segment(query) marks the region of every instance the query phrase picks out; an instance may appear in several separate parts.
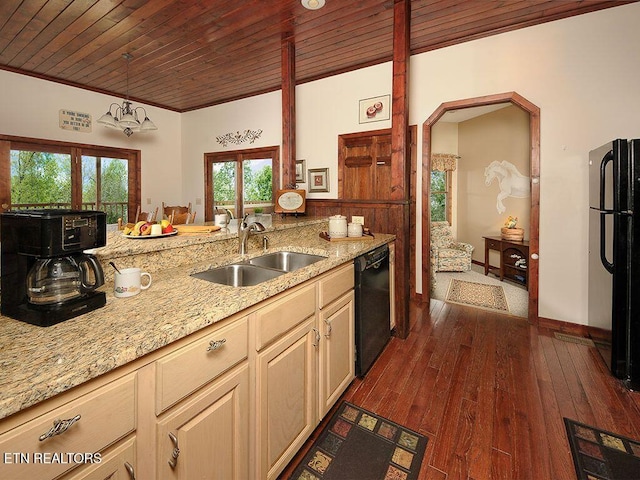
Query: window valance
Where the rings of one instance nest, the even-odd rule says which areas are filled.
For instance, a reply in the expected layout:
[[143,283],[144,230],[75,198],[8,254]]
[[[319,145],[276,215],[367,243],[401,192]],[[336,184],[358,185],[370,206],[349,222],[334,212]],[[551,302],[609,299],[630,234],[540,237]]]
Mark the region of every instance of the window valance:
[[432,171],[452,171],[456,169],[456,160],[460,158],[458,155],[445,153],[434,153],[431,157],[431,167]]

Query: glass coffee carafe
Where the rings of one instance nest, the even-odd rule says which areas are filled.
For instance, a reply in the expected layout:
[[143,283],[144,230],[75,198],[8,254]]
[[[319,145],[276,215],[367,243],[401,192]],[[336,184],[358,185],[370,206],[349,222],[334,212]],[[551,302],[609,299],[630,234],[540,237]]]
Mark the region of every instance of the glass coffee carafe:
[[80,297],[87,293],[92,292],[104,283],[104,277],[102,269],[94,256],[85,254],[75,254],[77,255],[49,258],[43,258],[36,260],[29,272],[26,280],[29,303],[40,305],[60,303]]

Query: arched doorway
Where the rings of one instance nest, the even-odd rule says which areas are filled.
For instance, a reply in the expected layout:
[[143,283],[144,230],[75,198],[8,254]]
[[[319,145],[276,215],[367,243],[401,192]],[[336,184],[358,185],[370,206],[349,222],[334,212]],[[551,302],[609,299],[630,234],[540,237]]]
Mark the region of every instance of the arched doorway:
[[430,242],[430,209],[428,208],[430,195],[431,161],[431,128],[447,111],[509,102],[527,112],[530,118],[530,157],[531,203],[529,233],[529,281],[528,318],[531,323],[537,324],[538,318],[538,283],[539,211],[540,189],[539,181],[540,161],[540,113],[539,108],[515,92],[506,93],[449,102],[444,103],[423,123],[422,174],[422,269],[421,274],[422,280],[423,302],[429,303],[430,297],[429,292],[431,287]]

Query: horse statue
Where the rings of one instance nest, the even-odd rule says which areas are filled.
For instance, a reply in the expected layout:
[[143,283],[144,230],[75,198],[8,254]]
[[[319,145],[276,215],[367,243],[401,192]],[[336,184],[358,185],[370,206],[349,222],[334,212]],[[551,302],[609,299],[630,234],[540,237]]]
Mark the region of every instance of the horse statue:
[[522,175],[514,165],[507,161],[493,161],[485,169],[485,185],[490,186],[494,179],[498,180],[500,191],[497,197],[497,210],[500,215],[507,210],[502,201],[508,197],[525,198],[530,195],[530,180],[528,176]]

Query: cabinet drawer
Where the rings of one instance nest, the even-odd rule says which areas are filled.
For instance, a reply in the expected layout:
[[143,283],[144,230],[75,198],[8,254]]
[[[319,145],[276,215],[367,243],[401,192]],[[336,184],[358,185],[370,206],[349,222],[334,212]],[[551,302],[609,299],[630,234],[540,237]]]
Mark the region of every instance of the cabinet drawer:
[[248,350],[248,333],[247,318],[245,317],[228,326],[221,328],[166,356],[156,362],[157,393],[156,398],[156,414],[159,414],[180,400],[247,358]]
[[485,239],[486,245],[487,248],[500,251],[501,249],[501,242],[495,240]]
[[256,349],[260,350],[269,343],[301,322],[311,316],[315,314],[315,285],[308,285],[308,286],[274,301],[269,305],[261,309],[256,312],[256,336]]
[[324,307],[341,296],[349,290],[354,289],[354,267],[352,263],[343,267],[339,267],[336,271],[331,273],[319,282],[319,296],[320,308]]
[[72,472],[63,478],[63,480],[131,480],[134,478],[129,472],[130,469],[135,475],[135,438],[131,438],[123,441],[102,454],[100,463],[84,467],[77,471]]
[[[5,455],[4,462],[0,462],[0,478],[32,478],[42,480],[55,478],[67,470],[78,465],[75,461],[83,455],[89,456],[98,452],[136,429],[136,410],[135,395],[136,374],[132,373],[82,396],[64,405],[38,417],[0,436],[0,451],[11,454],[8,462]],[[73,423],[63,432],[40,441],[39,439],[51,430],[55,420],[68,420],[79,419]],[[69,454],[79,454],[75,456],[68,457]]]

